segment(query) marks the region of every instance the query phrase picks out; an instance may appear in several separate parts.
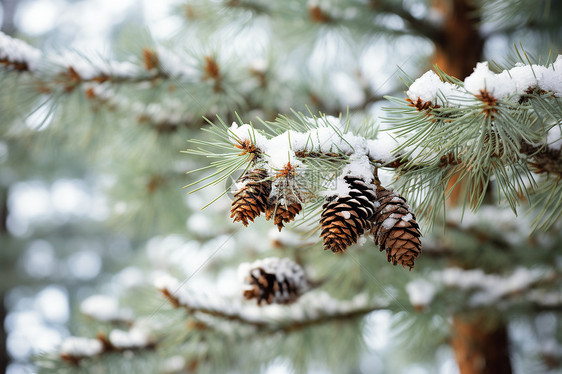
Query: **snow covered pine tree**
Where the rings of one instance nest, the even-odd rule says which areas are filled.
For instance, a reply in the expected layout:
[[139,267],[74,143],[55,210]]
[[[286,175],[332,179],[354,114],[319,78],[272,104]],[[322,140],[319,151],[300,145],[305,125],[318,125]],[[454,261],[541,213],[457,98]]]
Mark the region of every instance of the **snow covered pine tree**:
[[[129,45],[115,50],[133,51],[122,61],[40,51],[19,40],[0,34],[0,61],[2,67],[2,141],[9,145],[9,170],[18,170],[23,155],[36,162],[46,150],[70,149],[77,155],[88,154],[94,174],[107,185],[112,227],[135,243],[139,255],[122,273],[100,278],[99,290],[113,295],[84,295],[70,335],[54,350],[36,358],[36,367],[40,373],[83,372],[266,372],[282,366],[287,372],[446,373],[483,374],[558,372],[562,362],[561,284],[562,215],[562,58],[559,53],[561,2],[439,0],[425,1],[218,1],[190,0],[175,8],[186,26],[182,37],[163,41],[136,34]],[[518,47],[501,67],[493,62],[498,43],[505,47],[515,40],[549,57],[538,59]],[[404,78],[406,89],[386,67],[396,64],[419,79]],[[209,172],[198,181],[187,181],[188,199],[180,191],[186,169],[190,175]],[[13,172],[0,173],[3,186],[19,182]],[[431,72],[418,71],[422,58],[437,63]],[[34,126],[21,119],[34,112],[44,120]],[[177,156],[186,138],[193,139],[186,155]],[[233,266],[238,266],[239,283],[235,286]],[[232,41],[232,45],[216,44],[221,39]],[[390,35],[397,44],[379,38]]]

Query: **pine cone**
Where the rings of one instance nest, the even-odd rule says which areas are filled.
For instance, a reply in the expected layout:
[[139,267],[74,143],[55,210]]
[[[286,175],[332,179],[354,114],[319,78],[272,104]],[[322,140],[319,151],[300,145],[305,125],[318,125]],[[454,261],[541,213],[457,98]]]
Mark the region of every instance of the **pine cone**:
[[249,264],[242,264],[239,269],[244,277],[244,282],[247,287],[243,292],[245,299],[256,299],[259,306],[264,301],[268,304],[274,303],[279,304],[287,304],[293,302],[305,291],[308,286],[302,267],[291,260],[286,258],[268,258]]
[[288,223],[294,220],[295,216],[302,210],[302,206],[299,201],[300,200],[295,198],[288,201],[287,202],[287,198],[278,199],[275,197],[270,198],[269,202],[265,210],[266,220],[273,218],[275,226],[276,224],[280,232],[284,226],[284,223]]
[[358,238],[367,230],[371,228],[371,222],[375,209],[374,201],[376,201],[376,197],[374,185],[366,182],[360,178],[348,176],[343,178],[350,188],[350,193],[346,196],[341,196],[329,198],[324,204],[320,222],[322,229],[321,236],[324,242],[324,249],[329,249],[335,252],[343,252],[351,245],[357,242]]
[[267,179],[268,175],[267,171],[260,169],[255,169],[248,172],[238,179],[237,183],[241,184],[241,187],[234,193],[230,217],[234,218],[233,222],[241,221],[246,227],[249,221],[253,222],[256,217],[266,210],[268,200],[271,190],[271,181]]
[[411,270],[414,266],[414,260],[418,257],[421,252],[421,234],[414,215],[407,204],[405,199],[394,192],[379,185],[377,189],[377,201],[379,205],[376,209],[374,215],[372,232],[374,236],[374,243],[379,246],[380,251],[386,250],[387,256],[387,260],[395,265],[399,263],[404,267],[408,267]]

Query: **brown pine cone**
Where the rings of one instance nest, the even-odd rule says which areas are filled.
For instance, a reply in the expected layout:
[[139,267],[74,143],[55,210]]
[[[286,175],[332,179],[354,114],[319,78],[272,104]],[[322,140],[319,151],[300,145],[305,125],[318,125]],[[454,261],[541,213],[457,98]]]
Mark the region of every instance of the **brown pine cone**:
[[243,296],[247,299],[256,299],[259,306],[264,301],[268,304],[274,303],[279,304],[287,304],[296,301],[301,294],[309,287],[302,267],[288,258],[267,258],[262,260],[258,260],[251,264],[243,264],[240,269],[244,278],[246,288],[243,292]]
[[267,171],[260,169],[254,169],[243,175],[236,183],[241,185],[235,193],[234,192],[230,217],[234,218],[233,222],[242,222],[246,227],[249,221],[253,222],[257,216],[266,211],[267,203],[271,190],[271,181],[267,179],[268,175]]
[[266,208],[265,212],[266,216],[266,220],[273,218],[274,224],[277,225],[279,231],[281,231],[284,226],[284,224],[293,221],[295,217],[302,209],[302,205],[297,201],[290,203],[286,203],[285,199],[281,199],[275,202],[272,198]]
[[394,192],[379,185],[377,189],[377,198],[378,206],[375,211],[373,219],[373,226],[372,231],[375,244],[379,246],[380,251],[386,250],[387,256],[387,260],[395,265],[399,263],[404,267],[408,267],[411,270],[414,266],[414,260],[418,257],[421,252],[421,234],[414,215],[407,204],[405,199]]
[[374,201],[376,201],[376,196],[373,184],[365,182],[363,179],[346,175],[343,180],[350,186],[350,191],[348,195],[328,198],[324,204],[320,222],[322,229],[320,236],[324,239],[324,249],[329,249],[333,252],[343,252],[351,245],[357,242],[358,238],[367,230],[371,227],[371,222],[375,209]]

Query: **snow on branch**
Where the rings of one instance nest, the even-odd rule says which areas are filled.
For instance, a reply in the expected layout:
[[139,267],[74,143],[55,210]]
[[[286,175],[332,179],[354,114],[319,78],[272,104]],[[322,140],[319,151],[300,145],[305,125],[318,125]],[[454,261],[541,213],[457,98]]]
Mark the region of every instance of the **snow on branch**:
[[[463,185],[467,192],[466,198],[458,202],[476,211],[482,203],[488,186],[492,180],[496,183],[499,197],[507,202],[515,213],[521,202],[521,192],[529,196],[540,193],[540,189],[532,188],[540,174],[553,174],[554,178],[540,180],[547,191],[553,191],[562,170],[560,127],[562,120],[562,55],[549,65],[521,64],[497,74],[491,71],[486,62],[477,64],[473,72],[463,82],[442,72],[427,72],[410,85],[406,99],[388,97],[397,107],[388,108],[389,113],[396,114],[386,120],[392,125],[399,144],[393,152],[404,155],[397,167],[400,174],[399,185],[414,202],[421,214],[433,222],[442,210],[435,207],[442,206],[446,196],[452,191],[450,182],[455,178],[454,185]],[[543,219],[546,211],[538,207],[537,227],[548,228],[556,219]],[[548,209],[552,211],[559,211],[560,203]],[[553,195],[545,198],[551,202]]]
[[84,94],[94,106],[102,106],[134,116],[139,123],[150,126],[159,133],[168,133],[173,132],[182,127],[194,127],[199,128],[204,120],[194,121],[194,114],[185,107],[185,103],[177,98],[171,98],[161,103],[153,102],[146,104],[142,102],[133,100],[116,91],[110,82],[96,83],[98,82],[90,82],[84,85]]
[[347,301],[337,300],[322,292],[310,293],[300,298],[298,302],[288,305],[271,305],[264,307],[243,304],[240,300],[226,300],[214,295],[206,294],[183,288],[177,279],[169,276],[165,276],[156,280],[155,285],[175,308],[182,308],[195,317],[212,317],[219,320],[237,322],[242,326],[249,327],[267,333],[274,333],[280,331],[288,332],[307,327],[340,320],[357,318],[376,310],[387,309],[387,303],[372,299],[367,294],[358,294],[351,300]]
[[348,174],[368,180],[372,180],[373,170],[371,162],[381,165],[390,163],[396,159],[391,153],[397,143],[391,138],[383,135],[376,139],[368,139],[348,131],[345,124],[338,118],[330,116],[319,118],[302,117],[302,129],[289,129],[280,134],[269,137],[264,134],[249,124],[241,124],[233,123],[228,130],[230,137],[229,141],[246,152],[257,154],[263,159],[272,170],[282,170],[289,162],[293,168],[306,168],[301,159],[308,157],[349,157],[352,162],[348,163],[342,174]]
[[83,359],[99,358],[105,354],[114,353],[118,353],[126,351],[137,351],[154,349],[156,345],[155,340],[149,328],[140,323],[125,331],[117,329],[111,331],[108,335],[101,333],[95,338],[89,338],[72,336],[65,339],[60,346],[58,353],[60,358],[64,361],[77,366]]
[[[262,122],[267,131],[260,131],[251,124],[234,123],[229,127],[219,118],[220,125],[211,124],[210,133],[215,136],[213,142],[192,140],[198,147],[185,151],[192,154],[220,159],[208,166],[195,171],[217,168],[214,173],[185,187],[189,187],[203,182],[208,183],[191,191],[195,191],[228,178],[237,170],[245,170],[244,174],[232,185],[231,219],[246,225],[264,212],[266,221],[272,218],[280,231],[302,211],[305,203],[312,212],[321,207],[320,228],[325,250],[341,253],[370,233],[374,235],[374,243],[382,251],[386,251],[388,261],[412,269],[415,260],[421,253],[421,234],[414,214],[404,198],[390,188],[385,188],[378,178],[378,169],[385,166],[396,167],[396,159],[392,152],[397,143],[389,136],[381,136],[372,129],[368,129],[362,134],[349,131],[349,122],[330,116],[310,117],[294,112],[296,118],[280,117],[273,123]],[[317,214],[309,214],[306,219],[314,219]],[[215,180],[208,182],[209,177]]]
[[41,52],[37,49],[20,40],[11,37],[1,32],[0,33],[0,64],[17,71],[33,71],[37,69],[42,56]]
[[466,107],[478,104],[474,97],[482,99],[484,95],[488,95],[495,100],[509,100],[517,103],[522,96],[536,92],[550,92],[557,97],[562,97],[562,54],[553,63],[548,66],[519,64],[513,68],[497,74],[490,70],[487,62],[478,63],[471,75],[464,79],[464,84],[445,81],[437,74],[431,70],[427,72],[411,84],[407,93],[409,100],[420,109],[425,109],[430,106]]
[[300,265],[287,258],[279,258],[271,257],[258,260],[251,263],[243,263],[239,265],[238,272],[240,277],[244,283],[245,288],[243,294],[246,299],[256,299],[259,306],[263,300],[268,304],[274,303],[279,304],[288,304],[296,301],[309,287],[304,271]]
[[119,308],[118,301],[113,297],[102,295],[93,295],[84,300],[80,305],[80,309],[82,313],[98,321],[114,323],[131,323],[134,318],[132,311],[129,309]]
[[452,288],[461,290],[468,293],[467,304],[471,307],[502,306],[508,307],[517,303],[522,299],[529,303],[539,310],[547,310],[553,308],[557,310],[562,307],[562,293],[554,290],[549,290],[548,286],[558,287],[559,278],[555,273],[555,269],[537,268],[530,269],[522,267],[515,268],[510,274],[501,274],[487,273],[480,269],[463,269],[455,267],[450,267],[443,270],[430,273],[428,279],[420,278],[414,279],[405,286],[412,305],[416,310],[422,310],[428,307],[436,298],[439,293],[445,294],[450,293]]

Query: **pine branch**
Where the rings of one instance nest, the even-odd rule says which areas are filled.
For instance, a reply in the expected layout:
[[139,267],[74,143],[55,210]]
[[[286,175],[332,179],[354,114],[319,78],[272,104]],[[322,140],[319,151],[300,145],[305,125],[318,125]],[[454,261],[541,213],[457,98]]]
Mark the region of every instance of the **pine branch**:
[[59,354],[61,360],[75,366],[79,366],[83,360],[92,359],[101,359],[104,355],[117,354],[122,354],[125,352],[131,352],[150,351],[156,349],[157,345],[151,338],[147,337],[145,332],[142,332],[133,328],[129,331],[113,330],[108,336],[100,332],[95,339],[84,338],[80,337],[68,337],[62,344]]
[[[534,191],[526,185],[525,180],[530,180],[532,187],[536,178],[531,174],[533,165],[546,167],[551,171],[556,170],[557,156],[555,151],[536,152],[545,147],[545,139],[550,136],[550,129],[556,130],[562,114],[558,116],[562,92],[562,86],[556,83],[562,61],[560,57],[555,63],[548,67],[536,65],[519,66],[499,74],[491,73],[486,64],[479,64],[472,75],[461,82],[443,73],[428,72],[413,83],[407,93],[408,97],[406,101],[394,98],[388,98],[401,106],[388,110],[396,116],[388,121],[394,124],[402,145],[396,148],[403,153],[408,161],[403,168],[399,168],[400,181],[406,190],[413,193],[423,215],[433,220],[449,191],[449,181],[454,177],[467,183],[467,201],[475,211],[481,204],[489,181],[494,177],[502,194],[514,211],[520,203],[520,194],[529,195]],[[553,132],[554,142],[561,137]],[[532,153],[531,158],[521,153]]]
[[234,301],[220,302],[177,287],[177,281],[169,281],[169,285],[162,285],[158,287],[164,296],[174,308],[183,308],[191,315],[201,314],[227,321],[239,323],[240,325],[252,327],[254,333],[266,334],[289,333],[315,326],[338,321],[355,319],[377,310],[385,310],[389,306],[378,303],[369,302],[366,295],[357,295],[353,301],[337,301],[324,294],[315,295],[314,304],[309,304],[300,303],[285,307],[283,312],[277,309],[262,308],[255,306],[244,306]]
[[41,52],[22,41],[11,37],[1,32],[0,33],[0,67],[18,72],[32,72],[36,69],[40,59],[41,59]]

